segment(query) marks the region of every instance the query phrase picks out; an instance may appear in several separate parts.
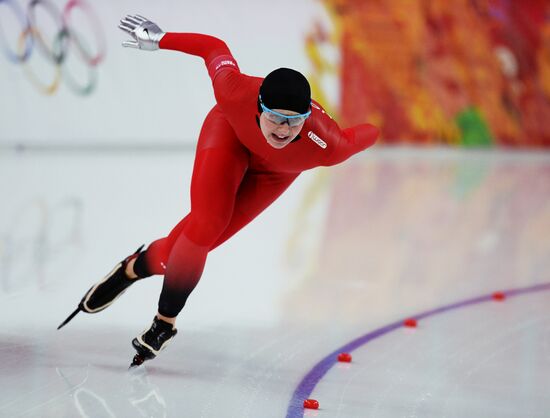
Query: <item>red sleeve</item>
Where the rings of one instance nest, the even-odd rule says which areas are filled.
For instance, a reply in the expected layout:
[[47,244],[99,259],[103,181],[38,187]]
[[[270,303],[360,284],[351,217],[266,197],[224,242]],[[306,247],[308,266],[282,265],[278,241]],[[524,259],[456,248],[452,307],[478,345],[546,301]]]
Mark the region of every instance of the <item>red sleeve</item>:
[[306,135],[321,147],[329,151],[322,165],[329,166],[335,165],[368,148],[375,143],[379,135],[379,129],[370,124],[363,124],[344,129],[341,129],[336,121],[329,115],[325,111],[317,102],[312,101],[312,123],[308,127],[312,129]]
[[340,131],[340,137],[338,142],[330,157],[328,165],[334,165],[346,160],[353,155],[362,151],[374,145],[379,135],[379,129],[370,124],[362,124],[354,127],[344,129]]
[[204,60],[211,78],[213,82],[215,78],[222,70],[229,69],[240,72],[238,65],[224,41],[212,36],[193,33],[169,33],[164,34],[158,46],[163,49],[180,51],[189,54],[202,57]]

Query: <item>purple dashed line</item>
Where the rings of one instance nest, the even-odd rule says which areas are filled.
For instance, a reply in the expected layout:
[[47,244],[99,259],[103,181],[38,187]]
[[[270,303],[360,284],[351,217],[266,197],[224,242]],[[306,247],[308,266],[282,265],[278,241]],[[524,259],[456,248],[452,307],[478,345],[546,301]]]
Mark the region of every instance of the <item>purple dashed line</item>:
[[[404,319],[402,319],[371,332],[360,337],[335,350],[320,361],[306,374],[296,388],[290,401],[287,410],[286,418],[300,418],[304,416],[304,409],[303,404],[304,400],[309,398],[315,387],[324,376],[334,365],[338,363],[337,358],[338,354],[345,352],[349,353],[373,340],[402,327]],[[449,305],[441,307],[421,313],[412,317],[418,320],[450,311],[486,302],[493,301],[493,294],[490,294],[462,301]],[[550,283],[546,283],[528,287],[501,291],[507,298],[535,292],[550,290]]]

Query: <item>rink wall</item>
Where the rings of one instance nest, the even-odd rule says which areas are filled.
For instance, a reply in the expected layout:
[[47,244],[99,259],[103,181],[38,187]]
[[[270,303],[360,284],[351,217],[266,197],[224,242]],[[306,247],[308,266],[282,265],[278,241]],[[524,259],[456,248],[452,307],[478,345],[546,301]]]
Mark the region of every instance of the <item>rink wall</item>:
[[[8,151],[0,154],[0,310],[1,315],[14,315],[30,326],[46,322],[52,331],[76,305],[86,290],[110,271],[114,265],[141,245],[165,236],[189,211],[189,187],[194,154],[183,150],[114,152],[110,150],[97,149],[83,153],[78,150]],[[285,243],[291,230],[299,203],[313,173],[306,173],[281,198],[236,236],[210,254],[203,278],[187,308],[191,324],[222,320],[273,321],[277,307],[264,301],[278,300],[281,280],[290,279],[284,268]],[[90,323],[101,325],[104,319],[124,323],[130,321],[148,321],[155,311],[162,282],[160,276],[146,281],[117,303],[113,314]],[[249,292],[263,296],[251,298],[243,297]],[[48,306],[38,314],[36,306]],[[201,292],[207,292],[211,297],[201,298]]]
[[[547,231],[550,227],[550,155],[539,153],[446,149],[377,148],[364,153],[339,166],[306,172],[270,207],[232,239],[211,253],[203,276],[185,311],[191,324],[238,320],[270,322],[297,317],[319,322],[329,317],[346,322],[348,316],[370,316],[376,306],[382,311],[387,304],[412,308],[415,299],[429,306],[492,291],[497,283],[502,288],[546,282],[550,264],[550,244]],[[164,236],[189,211],[189,182],[193,159],[192,152],[96,152],[15,152],[0,154],[0,189],[3,193],[0,211],[0,312],[13,314],[31,321],[46,321],[57,326],[79,300],[85,290],[137,247]],[[114,307],[113,313],[98,320],[147,321],[155,308],[161,284],[160,278],[145,281]],[[50,307],[38,317],[28,303],[35,300]],[[332,303],[334,298],[346,298],[346,309]],[[413,300],[408,297],[417,289],[426,289]],[[474,282],[476,294],[468,293]],[[344,279],[346,286],[334,285]]]

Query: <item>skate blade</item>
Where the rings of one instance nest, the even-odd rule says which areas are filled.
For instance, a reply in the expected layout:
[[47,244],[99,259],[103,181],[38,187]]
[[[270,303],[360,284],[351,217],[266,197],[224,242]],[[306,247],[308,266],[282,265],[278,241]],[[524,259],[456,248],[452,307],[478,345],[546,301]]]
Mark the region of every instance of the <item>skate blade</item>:
[[132,362],[129,367],[130,370],[135,368],[138,367],[144,363],[147,359],[142,356],[136,353],[132,361]]
[[67,317],[57,328],[57,330],[61,329],[63,327],[73,319],[81,310],[80,306],[78,306],[76,310]]

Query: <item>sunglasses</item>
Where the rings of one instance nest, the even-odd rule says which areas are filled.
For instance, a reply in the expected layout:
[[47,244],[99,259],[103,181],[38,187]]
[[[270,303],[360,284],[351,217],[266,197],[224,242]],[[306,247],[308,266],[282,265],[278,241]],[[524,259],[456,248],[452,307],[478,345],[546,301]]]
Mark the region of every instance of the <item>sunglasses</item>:
[[296,115],[285,115],[270,109],[264,105],[260,95],[259,99],[261,108],[265,115],[268,120],[273,123],[279,125],[286,123],[291,127],[295,127],[300,125],[311,115],[311,110],[305,113]]

